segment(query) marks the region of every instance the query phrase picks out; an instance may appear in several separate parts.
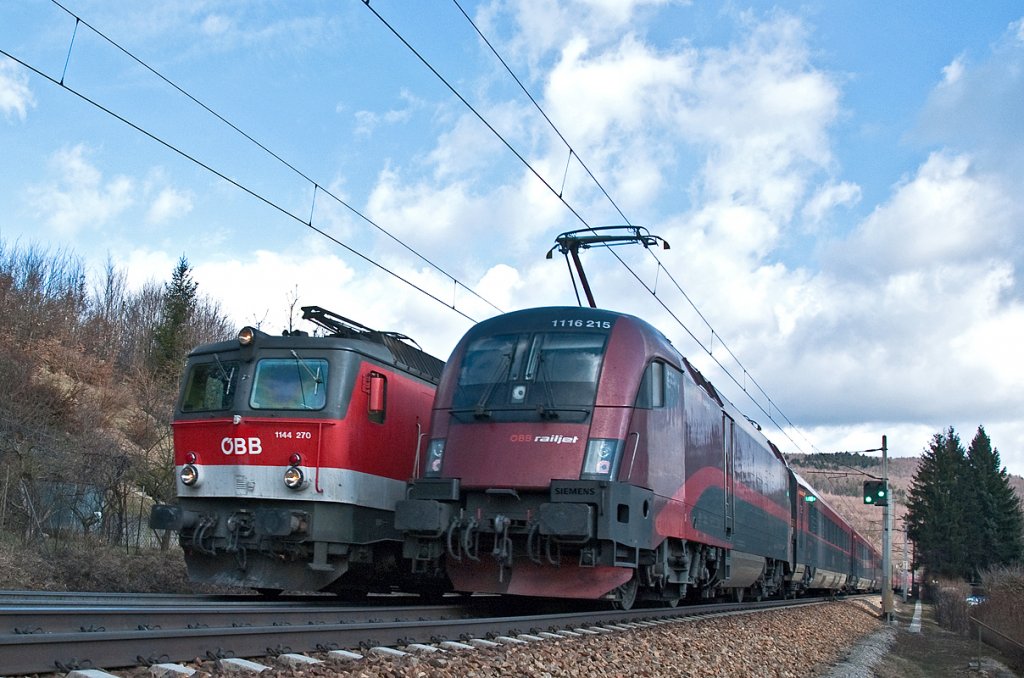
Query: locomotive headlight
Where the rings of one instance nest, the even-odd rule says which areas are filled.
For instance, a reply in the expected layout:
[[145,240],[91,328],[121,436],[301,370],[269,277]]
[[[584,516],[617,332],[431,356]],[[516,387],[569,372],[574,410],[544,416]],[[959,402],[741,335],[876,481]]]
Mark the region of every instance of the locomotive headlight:
[[586,452],[580,478],[592,480],[608,480],[616,477],[621,459],[623,446],[623,441],[614,439],[590,439],[587,445]]
[[255,335],[255,331],[252,327],[246,326],[240,330],[237,337],[240,345],[247,346],[252,343]]
[[193,487],[197,485],[199,480],[199,470],[194,464],[188,463],[183,466],[180,474],[180,478],[183,484],[189,487]]
[[445,439],[434,439],[429,442],[424,473],[424,477],[440,477],[445,446]]
[[290,466],[285,472],[283,478],[284,484],[290,489],[296,490],[302,488],[305,484],[305,475],[301,468],[297,466]]

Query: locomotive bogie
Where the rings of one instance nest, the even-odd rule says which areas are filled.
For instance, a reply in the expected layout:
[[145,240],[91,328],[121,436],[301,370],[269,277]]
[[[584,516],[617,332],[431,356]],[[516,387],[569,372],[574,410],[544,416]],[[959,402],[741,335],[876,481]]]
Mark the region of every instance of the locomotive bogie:
[[[371,581],[395,581],[398,543],[388,511],[320,502],[225,502],[221,500],[191,500],[178,509],[180,516],[180,541],[185,553],[190,578],[194,581],[227,586],[306,591],[322,590],[354,576],[367,579],[360,584],[368,587]],[[374,571],[373,577],[369,572],[350,574],[360,568]]]

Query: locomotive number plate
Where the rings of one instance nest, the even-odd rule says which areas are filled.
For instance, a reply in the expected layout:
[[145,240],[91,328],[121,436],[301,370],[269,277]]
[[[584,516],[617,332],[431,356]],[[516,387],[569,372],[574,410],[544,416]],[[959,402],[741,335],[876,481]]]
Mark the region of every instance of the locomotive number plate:
[[598,329],[611,329],[612,324],[611,321],[605,320],[562,319],[560,320],[556,319],[551,321],[553,326],[557,328],[575,328]]
[[311,439],[312,435],[310,431],[275,431],[275,438],[280,439]]

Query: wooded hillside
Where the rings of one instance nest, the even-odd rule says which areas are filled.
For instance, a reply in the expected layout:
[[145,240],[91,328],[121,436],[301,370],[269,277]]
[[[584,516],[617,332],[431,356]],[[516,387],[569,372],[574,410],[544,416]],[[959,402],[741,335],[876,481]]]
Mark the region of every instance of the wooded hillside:
[[[849,519],[855,528],[874,542],[880,549],[882,537],[882,509],[875,506],[865,505],[861,495],[864,481],[872,477],[882,477],[880,454],[870,455],[844,452],[832,454],[792,455],[787,456],[791,466],[821,492],[827,501]],[[889,475],[890,493],[894,503],[894,517],[892,541],[894,550],[893,561],[897,563],[903,547],[903,519],[906,513],[908,494],[921,460],[919,456],[889,458]],[[1018,497],[1024,497],[1024,477],[1011,475],[1010,482]]]
[[117,545],[138,547],[149,535],[144,525],[150,499],[169,500],[174,494],[172,450],[169,425],[180,372],[187,351],[193,344],[229,336],[233,331],[215,303],[198,294],[184,256],[165,284],[154,280],[137,291],[128,290],[125,273],[109,265],[93,288],[80,261],[71,253],[0,243],[0,475],[0,532],[7,543],[42,544],[57,550],[65,535],[89,533]]

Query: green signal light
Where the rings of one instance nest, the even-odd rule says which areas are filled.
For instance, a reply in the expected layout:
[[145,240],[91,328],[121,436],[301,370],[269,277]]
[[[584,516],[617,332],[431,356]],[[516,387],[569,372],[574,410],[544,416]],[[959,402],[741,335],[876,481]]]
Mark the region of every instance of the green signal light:
[[866,504],[870,504],[878,506],[888,506],[887,498],[888,494],[886,482],[882,481],[873,480],[864,482],[863,501]]

